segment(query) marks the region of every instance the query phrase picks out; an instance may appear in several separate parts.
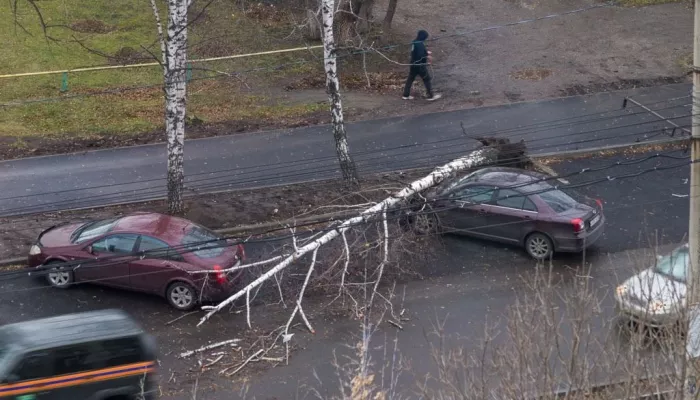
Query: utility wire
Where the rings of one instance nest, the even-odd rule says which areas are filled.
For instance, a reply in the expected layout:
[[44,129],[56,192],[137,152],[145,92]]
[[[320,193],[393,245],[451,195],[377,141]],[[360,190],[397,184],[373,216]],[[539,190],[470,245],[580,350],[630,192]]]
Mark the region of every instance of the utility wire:
[[[455,141],[460,141],[499,134],[498,138],[508,138],[520,134],[541,133],[556,128],[565,126],[569,127],[581,124],[588,124],[613,119],[620,119],[638,115],[650,114],[645,111],[605,117],[568,123],[563,122],[589,116],[596,116],[612,112],[622,111],[625,109],[618,109],[605,112],[599,112],[549,121],[545,121],[520,127],[488,131],[484,132],[421,143],[415,143],[391,147],[380,148],[366,151],[353,152],[353,156],[358,159],[370,154],[379,154],[384,158],[387,152],[408,148],[433,145],[446,143],[446,146],[435,147],[430,150],[446,147],[452,148]],[[199,176],[241,171],[238,175],[257,172],[259,171],[245,172],[247,171],[265,168],[267,170],[288,169],[301,163],[306,164],[315,164],[325,161],[336,161],[336,156],[319,157],[267,164],[231,168],[188,174],[184,179]],[[60,194],[86,190],[91,190],[160,181],[164,181],[166,177],[142,180],[135,182],[128,182],[91,186],[86,187],[5,197],[0,197],[0,201]],[[677,105],[651,110],[655,112],[677,108],[682,106]],[[549,126],[545,126],[538,130],[530,130],[530,128],[536,128],[544,124],[554,123],[555,121],[560,124]],[[660,120],[655,118],[655,120],[639,124],[668,122],[668,119]],[[668,102],[689,97],[684,96],[662,101],[656,103]],[[564,137],[564,135],[531,140],[534,141]],[[589,131],[587,132],[575,133],[570,135],[589,133],[598,131]],[[611,129],[618,129],[626,126],[619,126]],[[508,135],[501,135],[504,133],[513,133]],[[193,184],[190,180],[187,184]],[[680,116],[673,119],[684,117]]]
[[[613,116],[545,127],[547,128],[523,133],[523,130],[533,127],[537,127],[544,123],[566,121],[592,115],[601,115],[600,112],[579,116],[537,123],[521,127],[483,132],[466,136],[466,138],[487,137],[493,134],[506,133],[515,131],[515,134],[541,133],[562,126],[572,126],[580,124],[585,124],[612,119],[619,119],[642,114],[650,114],[646,111],[631,113],[620,116]],[[247,171],[265,168],[266,172],[270,170],[287,169],[300,163],[307,164],[315,164],[325,161],[336,161],[336,156],[319,157],[267,164],[231,168],[188,174],[185,179],[197,176],[219,174],[229,172],[241,172],[237,175],[259,172],[258,171],[246,172]],[[0,197],[0,201],[53,195],[88,190],[100,189],[144,183],[162,181],[167,178],[161,178],[146,179],[135,182],[128,182],[91,186],[47,192],[35,193],[5,197]],[[452,142],[465,140],[465,135],[454,138],[444,139],[421,143],[415,143],[399,146],[379,148],[373,150],[353,152],[353,156],[357,159],[369,154],[379,154],[383,157],[389,152],[396,150],[447,143],[447,146],[434,147],[430,150],[446,147],[453,147]],[[671,106],[653,110],[657,112],[678,107],[680,106]],[[662,121],[658,120],[648,122],[648,123],[667,122],[666,118]],[[515,135],[501,135],[500,138],[507,138]],[[614,112],[624,110],[620,109],[606,112]],[[680,99],[680,98],[667,100],[669,101]],[[551,136],[545,139],[552,139]],[[558,138],[563,136],[554,136]],[[544,138],[535,140],[544,140]],[[191,184],[191,181],[186,183]]]
[[[54,207],[77,208],[83,205],[89,206],[98,200],[104,202],[147,201],[161,198],[165,193],[165,188],[157,188],[133,190],[134,194],[127,194],[123,192],[101,194],[82,197],[78,200],[70,199],[28,206],[10,208],[3,211],[2,217],[23,216],[31,214],[56,211]],[[213,191],[226,188],[231,189],[233,185],[241,185],[253,183],[260,183],[277,180],[286,180],[304,177],[312,178],[320,176],[324,173],[334,173],[338,171],[335,165],[327,168],[312,167],[285,174],[278,174],[242,179],[238,177],[230,179],[222,177],[226,180],[190,188],[194,191]],[[415,157],[408,161],[406,166],[412,169],[417,168],[430,167],[450,156],[464,155],[465,150],[457,150],[437,155],[428,155],[420,157]],[[358,167],[368,168],[383,165],[386,161],[386,157],[365,163],[357,162]],[[594,138],[568,143],[568,146],[575,144],[586,143],[603,140],[608,138]],[[658,132],[657,130],[615,136],[619,138]],[[534,149],[535,151],[560,146],[564,144],[553,144]],[[199,181],[205,181],[219,178],[206,178]],[[424,149],[417,153],[427,153]],[[512,160],[515,164],[519,158]],[[425,161],[422,165],[419,161]],[[46,209],[50,206],[54,209]],[[511,160],[502,160],[506,162]],[[394,166],[400,169],[398,165]]]
[[[304,176],[318,176],[323,173],[337,173],[337,167],[333,165],[321,170],[315,165],[308,168],[296,169],[293,173],[284,174],[274,173],[242,180],[239,176],[259,172],[250,170],[242,172],[232,179],[199,187],[193,187],[196,182],[206,182],[228,177],[209,177],[186,181],[186,185],[194,190],[213,190],[214,188],[252,183],[257,183],[285,178],[298,178]],[[24,207],[17,207],[4,210],[2,216],[18,215],[36,212],[52,206],[76,204],[89,204],[89,200],[121,198],[125,193],[109,193],[83,197],[77,202],[73,200],[65,200]],[[656,120],[652,121],[622,125],[612,128],[604,128],[597,130],[591,130],[578,133],[568,133],[546,138],[537,138],[529,141],[532,142],[562,138],[582,134],[592,134],[613,129],[630,128],[650,124],[656,124],[664,121]],[[597,137],[565,143],[545,145],[535,149],[529,149],[530,152],[558,146],[569,146],[609,139],[605,137]],[[369,159],[365,164],[360,156],[356,163],[360,168],[377,166],[385,162],[388,156],[384,154],[374,159]],[[422,159],[434,160],[439,157],[444,157],[454,154],[464,153],[462,149],[439,155],[431,155],[410,159],[411,167],[418,167],[415,162]],[[409,154],[432,152],[444,147],[454,148],[454,145],[431,148],[427,150],[421,149],[401,153],[390,157],[405,156]],[[635,132],[615,136],[616,139],[626,137],[643,135],[649,133],[657,133],[664,132],[655,129],[651,131]],[[164,188],[157,188],[140,192],[142,195],[147,194],[157,198],[159,193],[164,193]],[[281,169],[289,169],[284,165],[271,167],[266,172],[275,171]],[[690,117],[690,114],[676,117],[668,118],[667,120]],[[15,198],[23,198],[30,195],[12,197]],[[103,185],[104,188],[112,185]],[[145,200],[150,197],[141,197]],[[373,154],[369,152],[364,154]],[[114,184],[118,186],[122,184]]]
[[[169,251],[176,251],[191,252],[219,247],[227,247],[251,243],[257,243],[284,240],[294,237],[295,234],[274,238],[251,240],[241,240],[236,237],[225,237],[199,242],[159,249],[153,249],[141,252],[108,256],[98,260],[82,260],[65,262],[56,267],[66,268],[74,266],[84,268],[112,259],[122,259],[126,257],[144,258],[151,254],[157,254]],[[549,185],[543,189],[534,191],[528,191],[524,197],[556,190],[577,188],[590,186],[599,183],[636,177],[652,172],[673,169],[691,164],[700,160],[689,160],[682,163],[661,167],[648,168],[638,172],[605,177],[580,183],[561,186],[557,185]],[[616,167],[622,165],[630,165],[643,162],[653,158],[660,157],[675,159],[681,159],[681,157],[658,154],[627,162],[619,162],[592,169],[586,169],[562,176],[554,177],[549,176],[524,183],[506,186],[500,189],[512,189],[552,180],[560,180],[568,177]],[[394,216],[392,220],[406,217],[400,214],[396,215],[397,211],[414,209],[415,205],[411,205],[389,210]],[[343,221],[336,221],[336,225],[318,230],[313,230],[308,233],[324,233],[337,229],[337,224]],[[372,223],[368,219],[377,215],[371,215],[362,222],[348,226],[353,227]],[[26,271],[11,271],[0,275],[0,277],[16,274],[25,275]],[[265,235],[282,230],[286,230],[290,228],[275,228],[260,234]],[[412,214],[443,212],[449,208],[436,210],[422,211]],[[448,199],[447,197],[442,198],[436,197],[425,203],[435,203],[436,201]],[[295,228],[319,224],[319,221],[305,224],[299,224]],[[496,224],[473,228],[469,230],[477,230],[492,226],[497,226],[502,224]],[[506,196],[502,198],[490,199],[488,203],[495,202],[499,200],[509,198],[514,196]],[[219,244],[226,240],[235,240],[233,243]],[[461,197],[453,197],[452,200],[459,200]],[[467,196],[474,197],[479,193]],[[472,205],[478,205],[484,203],[475,203]],[[383,209],[379,214],[384,213]],[[448,207],[455,208],[460,206]]]

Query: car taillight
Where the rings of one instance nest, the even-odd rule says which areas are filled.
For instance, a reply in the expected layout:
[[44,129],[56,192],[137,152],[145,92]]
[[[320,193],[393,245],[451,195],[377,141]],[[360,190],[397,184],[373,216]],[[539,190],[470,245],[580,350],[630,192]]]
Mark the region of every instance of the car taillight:
[[602,212],[603,209],[603,204],[601,200],[599,199],[595,199],[595,201],[599,207]]
[[573,225],[574,232],[581,232],[584,228],[584,223],[582,219],[580,218],[575,218],[571,220],[572,227]]
[[246,257],[244,246],[241,244],[239,244],[237,245],[238,249],[238,253],[241,261],[245,261]]
[[215,265],[213,268],[216,272],[214,273],[216,281],[220,284],[225,283],[226,281],[226,276],[219,265]]

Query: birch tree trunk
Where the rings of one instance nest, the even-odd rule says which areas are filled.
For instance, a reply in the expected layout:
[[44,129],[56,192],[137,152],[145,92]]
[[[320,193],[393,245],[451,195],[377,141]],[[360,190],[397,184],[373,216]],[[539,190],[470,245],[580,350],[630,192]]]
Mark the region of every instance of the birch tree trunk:
[[163,60],[165,107],[165,125],[166,131],[168,211],[172,214],[182,213],[183,209],[184,174],[184,148],[186,101],[187,32],[189,0],[167,0],[167,36],[163,36],[163,30],[157,6],[154,0],[150,0],[157,26]]
[[322,34],[324,49],[324,64],[326,76],[326,85],[329,98],[332,121],[333,133],[336,146],[336,151],[341,171],[345,181],[353,184],[357,184],[358,180],[357,170],[355,164],[350,155],[347,140],[347,135],[344,126],[343,110],[339,88],[339,81],[337,72],[336,49],[333,29],[334,25],[335,0],[322,0],[321,10],[322,18]]

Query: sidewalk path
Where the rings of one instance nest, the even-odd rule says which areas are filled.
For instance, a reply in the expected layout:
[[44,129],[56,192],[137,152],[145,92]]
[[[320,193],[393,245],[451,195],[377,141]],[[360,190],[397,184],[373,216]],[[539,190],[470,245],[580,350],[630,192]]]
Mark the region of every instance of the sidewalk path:
[[[634,105],[621,109],[624,97],[630,96],[656,110],[665,117],[687,116],[672,120],[681,125],[689,125],[689,97],[676,99],[690,94],[690,84],[672,85],[541,101],[358,122],[347,125],[349,143],[361,174],[433,165],[455,157],[475,147],[478,142],[462,134],[461,122],[469,136],[486,135],[508,137],[512,140],[525,140],[532,154],[536,154],[662,139],[670,124]],[[0,216],[111,204],[162,197],[165,193],[165,144],[139,146],[64,155],[38,157],[0,162]],[[316,126],[299,129],[243,134],[186,141],[186,184],[191,193],[257,187],[322,179],[339,176],[335,158],[333,138],[329,126]]]

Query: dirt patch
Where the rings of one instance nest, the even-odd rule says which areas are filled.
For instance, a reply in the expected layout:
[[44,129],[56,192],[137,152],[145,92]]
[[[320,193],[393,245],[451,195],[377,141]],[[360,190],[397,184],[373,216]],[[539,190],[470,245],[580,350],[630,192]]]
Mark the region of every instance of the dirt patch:
[[244,11],[244,15],[249,18],[267,27],[273,26],[277,26],[289,19],[289,15],[288,11],[284,10],[272,3],[267,3],[259,2],[261,3],[250,4]]
[[646,79],[624,79],[612,82],[602,83],[597,83],[586,85],[574,85],[561,90],[561,94],[564,96],[573,96],[604,92],[655,86],[669,84],[673,84],[687,82],[688,78],[685,76],[678,76],[676,77],[662,77]]
[[552,71],[548,69],[538,68],[529,68],[517,71],[510,74],[511,79],[521,80],[539,81],[548,77],[552,74]]
[[145,60],[151,60],[153,59],[145,55],[131,47],[126,46],[121,48],[110,57],[109,60],[111,64],[120,65],[125,65],[137,63],[142,62]]
[[78,20],[74,22],[70,25],[70,28],[75,31],[83,33],[88,33],[103,34],[111,32],[117,28],[107,24],[99,20],[91,19],[85,19],[83,20]]

